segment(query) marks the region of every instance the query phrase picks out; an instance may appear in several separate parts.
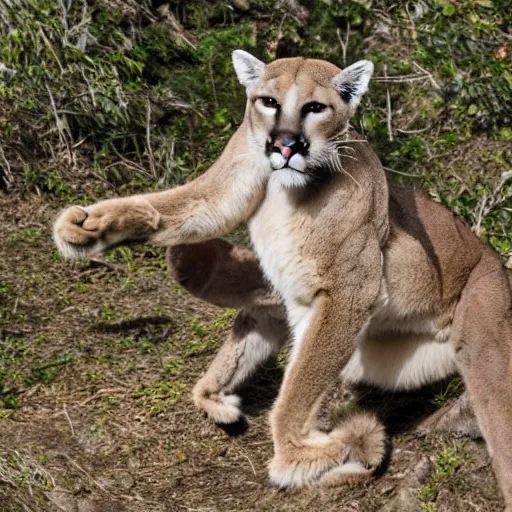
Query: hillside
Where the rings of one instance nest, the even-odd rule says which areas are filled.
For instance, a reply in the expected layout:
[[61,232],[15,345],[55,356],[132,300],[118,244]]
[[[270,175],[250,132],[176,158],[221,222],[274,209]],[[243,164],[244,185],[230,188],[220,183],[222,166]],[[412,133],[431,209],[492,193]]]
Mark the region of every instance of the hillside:
[[[408,432],[402,425],[453,398],[461,389],[457,380],[415,395],[381,396],[394,436],[389,468],[378,480],[365,487],[278,492],[268,486],[266,466],[272,451],[266,416],[283,372],[282,357],[244,390],[251,425],[245,436],[229,437],[194,409],[189,393],[226,334],[235,311],[211,307],[195,300],[166,275],[163,251],[149,247],[119,248],[100,258],[72,263],[63,261],[51,242],[51,224],[58,210],[70,203],[88,204],[103,198],[170,187],[200,175],[213,162],[242,120],[245,95],[233,72],[230,54],[239,47],[265,60],[298,55],[326,59],[342,67],[365,57],[376,64],[375,78],[352,123],[378,151],[391,181],[423,188],[464,220],[512,266],[512,17],[508,0],[421,0],[407,3],[382,0],[261,0],[169,1],[155,0],[5,0],[0,2],[0,401],[0,510],[16,512],[185,511],[303,510],[468,512],[502,510],[501,498],[482,442]],[[243,228],[232,237],[245,241]]]

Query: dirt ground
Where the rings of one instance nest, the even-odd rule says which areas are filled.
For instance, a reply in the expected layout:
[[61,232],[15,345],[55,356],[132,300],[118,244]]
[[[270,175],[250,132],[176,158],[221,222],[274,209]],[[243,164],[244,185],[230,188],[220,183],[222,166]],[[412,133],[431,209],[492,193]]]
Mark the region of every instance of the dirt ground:
[[[25,201],[13,196],[0,202],[0,377],[4,380],[0,392],[5,408],[0,410],[0,510],[7,512],[38,511],[93,512],[255,511],[296,510],[363,512],[422,511],[502,511],[502,501],[482,442],[431,434],[423,436],[394,429],[393,421],[400,423],[400,409],[390,416],[389,430],[397,432],[390,443],[390,460],[380,476],[364,487],[278,491],[268,485],[266,466],[273,450],[267,426],[267,414],[283,374],[281,361],[267,368],[242,393],[250,424],[246,434],[232,438],[193,408],[189,391],[208,365],[228,329],[234,311],[213,308],[192,298],[167,276],[162,251],[151,248],[119,249],[102,260],[71,263],[61,260],[52,246],[49,226],[56,210],[40,197]],[[434,398],[425,393],[416,395],[416,411],[426,411]],[[383,398],[391,411],[398,401],[390,395]]]

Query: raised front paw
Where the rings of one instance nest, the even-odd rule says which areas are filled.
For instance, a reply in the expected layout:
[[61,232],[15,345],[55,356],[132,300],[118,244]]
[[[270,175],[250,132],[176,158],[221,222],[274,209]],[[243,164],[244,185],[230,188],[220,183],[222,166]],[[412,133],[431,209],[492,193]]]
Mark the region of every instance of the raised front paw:
[[92,206],[82,207],[74,206],[67,209],[58,217],[54,225],[54,239],[57,246],[63,255],[68,258],[74,259],[101,252],[112,246],[128,240],[143,240],[150,233],[158,228],[160,216],[147,200],[140,198],[125,198],[105,201]]
[[77,206],[72,206],[64,211],[57,219],[54,225],[53,233],[55,242],[60,252],[67,258],[74,259],[98,252],[102,250],[97,250],[99,245],[101,245],[99,238],[101,234],[99,230],[95,229],[85,229],[84,224],[88,217],[87,209]]

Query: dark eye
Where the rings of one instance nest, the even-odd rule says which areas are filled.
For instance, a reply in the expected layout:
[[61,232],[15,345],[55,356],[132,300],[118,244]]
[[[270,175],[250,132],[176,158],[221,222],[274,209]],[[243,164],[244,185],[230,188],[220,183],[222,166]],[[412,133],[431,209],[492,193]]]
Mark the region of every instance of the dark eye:
[[321,103],[317,102],[311,102],[304,105],[304,106],[302,110],[304,115],[310,113],[320,113],[324,111],[327,107],[327,106]]
[[278,101],[271,97],[262,97],[261,100],[264,106],[268,108],[271,108],[276,109],[278,106]]

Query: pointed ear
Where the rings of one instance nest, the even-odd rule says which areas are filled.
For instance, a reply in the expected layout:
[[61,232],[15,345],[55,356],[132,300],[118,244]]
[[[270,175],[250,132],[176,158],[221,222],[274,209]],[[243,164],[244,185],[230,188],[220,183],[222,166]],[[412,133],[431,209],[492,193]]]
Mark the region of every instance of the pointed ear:
[[344,69],[333,80],[334,88],[338,91],[344,101],[352,105],[357,106],[363,94],[367,91],[369,82],[374,70],[374,66],[373,63],[367,60],[361,60]]
[[232,55],[233,64],[239,81],[246,89],[248,91],[253,88],[263,75],[265,64],[249,53],[242,50],[235,50]]

